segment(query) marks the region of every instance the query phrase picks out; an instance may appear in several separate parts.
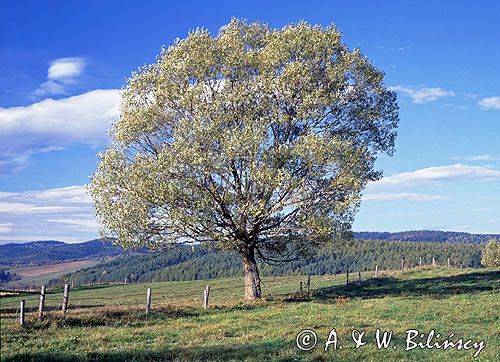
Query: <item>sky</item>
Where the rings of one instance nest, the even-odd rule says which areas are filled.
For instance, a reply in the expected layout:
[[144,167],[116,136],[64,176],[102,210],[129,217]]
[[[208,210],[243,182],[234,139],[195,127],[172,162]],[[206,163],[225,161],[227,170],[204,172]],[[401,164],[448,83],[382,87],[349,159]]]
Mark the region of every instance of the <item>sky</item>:
[[134,70],[143,65],[154,62],[163,45],[168,46],[177,38],[184,38],[191,29],[204,27],[214,34],[233,17],[265,22],[275,29],[301,20],[326,26],[334,22],[343,34],[343,41],[351,48],[360,48],[376,67],[385,72],[385,85],[397,92],[400,111],[400,122],[394,157],[381,156],[375,166],[384,172],[384,178],[367,186],[353,227],[355,231],[445,230],[478,233],[500,233],[500,20],[500,1],[490,1],[252,1],[20,1],[0,1],[0,242],[56,239],[68,242],[89,240],[98,236],[91,200],[84,189],[97,166],[97,154],[107,145],[109,125],[118,117],[120,96],[119,90]]

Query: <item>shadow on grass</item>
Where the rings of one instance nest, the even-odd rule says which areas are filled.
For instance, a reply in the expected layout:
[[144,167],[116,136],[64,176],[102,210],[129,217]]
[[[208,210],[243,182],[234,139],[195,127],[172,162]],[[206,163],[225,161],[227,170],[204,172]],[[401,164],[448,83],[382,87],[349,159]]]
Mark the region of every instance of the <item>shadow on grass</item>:
[[413,279],[403,280],[390,277],[375,278],[349,284],[322,288],[313,292],[310,299],[320,301],[329,302],[333,302],[335,297],[341,296],[355,298],[381,298],[387,296],[419,296],[424,295],[430,298],[442,298],[451,295],[470,293],[475,293],[494,290],[500,288],[500,271],[489,271],[487,272],[476,272],[451,276]]
[[108,326],[114,326],[116,327],[125,325],[134,326],[138,326],[143,325],[148,322],[153,323],[156,321],[197,316],[198,314],[196,310],[187,308],[178,308],[170,306],[164,306],[158,308],[146,318],[144,309],[120,309],[98,310],[90,313],[86,312],[81,314],[72,315],[68,313],[66,317],[55,316],[57,317],[49,316],[46,321],[33,326],[35,328],[60,327],[85,327]]
[[126,325],[129,326],[143,326],[147,324],[173,319],[182,318],[194,318],[221,313],[226,313],[234,311],[254,310],[269,306],[261,302],[260,304],[243,304],[231,306],[214,306],[207,309],[201,309],[189,307],[180,307],[172,305],[159,306],[153,309],[150,314],[146,317],[144,309],[132,308],[99,309],[95,310],[79,312],[71,315],[71,309],[64,318],[59,314],[47,314],[43,321],[31,320],[25,328],[26,331],[50,328],[69,327],[86,327],[109,326],[118,327]]
[[271,359],[276,360],[291,360],[288,358],[279,358],[281,351],[290,344],[283,341],[275,341],[273,342],[267,342],[247,344],[241,344],[222,346],[205,346],[193,347],[167,348],[163,350],[153,351],[144,350],[115,352],[93,353],[89,353],[85,355],[68,353],[63,352],[59,353],[32,353],[18,354],[4,359],[5,362],[38,361],[75,362],[86,361],[113,361],[117,362],[134,361],[212,361],[245,360],[263,361]]

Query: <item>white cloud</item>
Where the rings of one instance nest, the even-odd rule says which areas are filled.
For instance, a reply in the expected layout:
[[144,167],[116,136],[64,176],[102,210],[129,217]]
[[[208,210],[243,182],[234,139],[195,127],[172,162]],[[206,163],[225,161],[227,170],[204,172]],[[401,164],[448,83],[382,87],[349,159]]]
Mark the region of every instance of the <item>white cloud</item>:
[[95,219],[92,219],[84,218],[82,219],[51,219],[47,220],[47,222],[56,223],[67,225],[72,228],[79,230],[95,230],[98,228],[98,224]]
[[500,96],[495,96],[497,97],[489,97],[481,99],[478,103],[481,108],[486,110],[487,109],[495,109],[500,110]]
[[0,213],[19,214],[31,214],[50,213],[54,213],[70,211],[76,211],[80,209],[78,207],[58,206],[38,206],[33,204],[13,202],[0,202]]
[[92,203],[91,197],[86,190],[86,186],[70,186],[61,188],[31,191],[17,192],[19,193],[0,192],[0,213],[25,214],[29,214],[71,212],[77,212],[87,214],[91,211],[90,207]]
[[435,101],[440,98],[454,96],[454,92],[437,87],[423,87],[419,88],[399,85],[389,87],[389,89],[402,93],[412,98],[413,103],[422,104],[431,102]]
[[52,80],[48,80],[40,85],[33,93],[34,95],[38,96],[42,96],[48,94],[63,94],[65,93],[65,89],[64,85],[56,82]]
[[9,222],[7,223],[0,223],[0,234],[10,234],[12,232],[13,228],[12,229],[13,224]]
[[[5,234],[9,231],[9,237],[0,235],[0,241],[27,240],[43,240],[52,239],[65,241],[82,240],[89,240],[97,237],[98,226],[95,220],[92,203],[84,185],[34,191],[12,192],[0,192],[0,229]],[[41,236],[45,231],[47,235]]]
[[378,193],[374,194],[367,194],[363,196],[363,201],[403,201],[426,202],[447,200],[448,198],[444,196],[426,194],[412,193]]
[[11,235],[8,237],[0,237],[0,244],[3,244],[11,242],[16,242],[14,243],[23,242],[27,242],[45,240],[52,240],[63,241],[67,243],[79,243],[91,240],[97,238],[96,236],[84,237],[79,237],[71,236],[67,234],[61,234],[56,233],[52,234],[32,234],[25,236]]
[[394,52],[402,52],[407,50],[411,48],[410,46],[400,46],[402,47],[388,48],[387,47],[387,51]]
[[[0,144],[0,174],[6,175],[11,174],[18,172],[23,169],[29,157],[30,152],[29,151],[21,153],[19,152],[2,152]],[[1,123],[0,127],[1,129]],[[1,117],[0,121],[1,122]]]
[[91,203],[92,201],[90,195],[86,191],[86,186],[69,186],[61,188],[26,192],[24,193],[27,197],[40,200],[47,200],[54,201],[62,203]]
[[3,198],[11,196],[16,195],[16,193],[10,192],[4,192],[0,191],[0,199]]
[[67,86],[76,82],[76,78],[82,73],[86,63],[84,58],[76,57],[67,57],[53,60],[50,64],[48,69],[47,80],[38,87],[32,94],[39,97],[46,95],[65,94]]
[[26,106],[22,106],[6,108],[0,108],[0,172],[15,172],[21,168],[31,153],[56,149],[72,144],[95,144],[107,140],[107,132],[112,122],[117,119],[119,112],[120,90],[110,89],[112,90],[95,90],[84,94],[56,100],[48,99]]
[[81,74],[85,65],[85,61],[83,58],[75,57],[68,57],[56,59],[51,62],[48,70],[48,74],[47,78],[51,80],[66,80],[77,76]]
[[[48,99],[26,106],[22,106],[6,108],[0,108],[0,150],[7,148],[18,151],[26,146],[26,139],[38,149],[56,146],[60,146],[75,142],[90,143],[106,138],[106,133],[112,121],[117,118],[120,98],[119,90],[95,90],[87,93],[58,100]],[[23,135],[14,142],[8,142],[11,138]]]
[[384,45],[375,45],[376,48],[383,49],[389,52],[402,52],[412,48],[409,46],[389,47],[388,47]]
[[451,103],[448,103],[444,106],[451,108],[453,110],[458,110],[460,111],[468,109],[469,107],[464,105]]
[[483,155],[472,156],[460,157],[453,157],[453,159],[458,160],[477,161],[496,161],[500,160],[500,157],[496,156],[493,156],[489,154],[485,154]]
[[455,165],[430,167],[411,172],[407,172],[385,177],[378,181],[369,184],[369,188],[385,188],[406,187],[442,181],[475,180],[477,181],[488,180],[500,180],[500,170],[479,166],[469,166],[461,164],[453,164]]

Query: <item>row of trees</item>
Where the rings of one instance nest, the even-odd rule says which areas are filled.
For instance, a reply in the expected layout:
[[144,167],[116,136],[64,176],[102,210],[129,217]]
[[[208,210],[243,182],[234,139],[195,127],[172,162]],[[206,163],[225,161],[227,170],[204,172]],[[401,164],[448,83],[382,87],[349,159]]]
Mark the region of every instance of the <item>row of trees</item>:
[[2,283],[6,283],[13,280],[19,280],[20,278],[16,273],[12,273],[3,269],[0,269],[0,284]]

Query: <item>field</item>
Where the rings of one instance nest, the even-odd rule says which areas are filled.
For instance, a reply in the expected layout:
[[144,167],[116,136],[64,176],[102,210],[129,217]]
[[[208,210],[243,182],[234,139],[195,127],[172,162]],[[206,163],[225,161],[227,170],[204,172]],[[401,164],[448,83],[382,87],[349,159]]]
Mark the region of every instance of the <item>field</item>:
[[[53,290],[47,297],[48,312],[42,322],[36,321],[37,295],[25,296],[28,309],[27,326],[22,329],[18,323],[19,296],[1,298],[1,357],[3,361],[47,360],[66,361],[104,360],[111,361],[195,360],[302,361],[324,361],[472,361],[475,349],[413,349],[405,352],[405,330],[414,329],[427,334],[432,330],[442,335],[433,340],[443,342],[452,332],[455,343],[461,336],[464,340],[485,341],[485,346],[475,361],[500,361],[499,304],[500,269],[464,269],[424,268],[403,272],[383,272],[376,280],[371,273],[363,273],[361,282],[357,282],[358,275],[350,275],[355,281],[345,286],[346,275],[326,276],[312,276],[310,297],[302,297],[298,294],[300,281],[305,282],[307,277],[270,277],[262,279],[264,300],[251,303],[242,302],[242,278],[230,278],[201,281],[99,286],[72,289],[70,293],[68,315],[62,319],[59,310],[62,298],[61,290]],[[315,330],[319,344],[310,351],[302,351],[296,345],[297,333],[306,328]],[[374,333],[377,328],[394,333],[389,349],[376,349]],[[351,335],[352,329],[365,330],[366,345],[356,349]],[[340,347],[334,350],[333,343],[325,353],[325,343],[332,328],[338,333]],[[147,288],[152,288],[152,311],[146,320],[144,309]],[[202,309],[203,289],[207,283],[211,285],[210,307]]]
[[73,261],[60,263],[48,264],[39,266],[25,267],[19,267],[7,269],[10,273],[15,273],[21,277],[21,280],[14,280],[3,285],[6,287],[23,286],[40,285],[46,283],[50,280],[56,278],[61,275],[79,270],[82,268],[93,266],[100,262],[96,260],[82,260],[78,261]]

